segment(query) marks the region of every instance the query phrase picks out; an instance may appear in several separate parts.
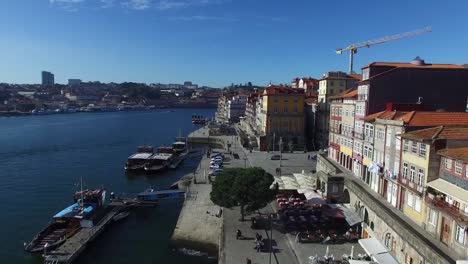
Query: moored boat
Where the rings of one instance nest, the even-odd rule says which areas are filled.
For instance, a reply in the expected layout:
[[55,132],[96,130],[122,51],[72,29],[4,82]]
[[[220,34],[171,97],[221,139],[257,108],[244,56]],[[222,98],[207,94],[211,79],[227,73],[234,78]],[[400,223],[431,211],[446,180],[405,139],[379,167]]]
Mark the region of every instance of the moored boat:
[[174,157],[174,152],[172,147],[158,147],[158,152],[154,154],[149,157],[147,162],[144,166],[145,171],[152,172],[158,172],[163,170],[167,168],[171,163]]
[[25,250],[34,253],[52,250],[63,244],[66,240],[74,235],[82,228],[92,226],[92,221],[91,219],[96,209],[104,205],[105,199],[105,190],[101,189],[95,190],[88,190],[75,193],[74,197],[75,203],[67,207],[54,215],[49,225],[39,232],[29,243],[25,243]]
[[188,153],[188,148],[186,138],[184,137],[178,136],[180,137],[177,137],[175,142],[172,145],[174,153],[174,158],[171,163],[170,162],[169,168],[173,169],[177,168],[180,163],[185,159]]
[[137,153],[134,154],[129,157],[125,165],[125,170],[142,170],[145,168],[145,164],[148,162],[150,157],[154,154],[153,149],[153,147],[144,145],[137,148]]

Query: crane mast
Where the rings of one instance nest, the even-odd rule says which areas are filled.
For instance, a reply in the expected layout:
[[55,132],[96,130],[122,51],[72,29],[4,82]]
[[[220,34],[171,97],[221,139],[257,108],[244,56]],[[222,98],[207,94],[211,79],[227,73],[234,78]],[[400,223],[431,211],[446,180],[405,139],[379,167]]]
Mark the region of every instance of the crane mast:
[[426,28],[419,29],[414,31],[388,36],[381,38],[376,39],[358,43],[351,44],[345,48],[341,48],[336,50],[336,54],[341,54],[346,51],[350,52],[349,66],[349,70],[350,74],[354,73],[353,69],[353,65],[354,55],[359,48],[365,47],[369,48],[371,46],[384,43],[401,39],[407,38],[433,31],[432,30],[431,27],[424,27]]

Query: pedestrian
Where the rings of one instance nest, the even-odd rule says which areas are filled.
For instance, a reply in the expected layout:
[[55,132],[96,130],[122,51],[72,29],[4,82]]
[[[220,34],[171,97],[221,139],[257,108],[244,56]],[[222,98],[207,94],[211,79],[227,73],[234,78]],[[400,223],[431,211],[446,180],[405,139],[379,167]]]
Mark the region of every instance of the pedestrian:
[[255,233],[256,241],[259,241],[261,237],[259,233],[257,231],[256,235]]
[[300,241],[300,233],[299,231],[296,235],[295,240],[296,243],[299,243]]
[[310,154],[308,154],[308,160],[310,160]]
[[260,252],[261,248],[261,242],[260,241],[256,241],[256,248],[257,252]]
[[236,239],[238,240],[242,237],[242,233],[241,233],[240,229],[237,229],[236,234]]

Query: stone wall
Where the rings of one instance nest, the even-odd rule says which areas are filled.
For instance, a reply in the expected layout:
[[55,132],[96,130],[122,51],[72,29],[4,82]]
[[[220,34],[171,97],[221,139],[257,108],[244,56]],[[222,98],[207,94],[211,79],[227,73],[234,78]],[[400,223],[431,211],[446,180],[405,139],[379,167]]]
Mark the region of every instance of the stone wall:
[[441,246],[439,242],[430,237],[428,234],[424,234],[425,231],[415,225],[408,222],[398,214],[394,208],[380,200],[377,194],[369,192],[368,187],[358,180],[350,176],[345,178],[345,187],[349,192],[351,205],[364,220],[364,229],[368,231],[369,235],[378,239],[391,250],[398,262],[403,263],[409,263],[411,257],[414,263],[430,263],[434,264],[451,263],[455,263],[456,258]]

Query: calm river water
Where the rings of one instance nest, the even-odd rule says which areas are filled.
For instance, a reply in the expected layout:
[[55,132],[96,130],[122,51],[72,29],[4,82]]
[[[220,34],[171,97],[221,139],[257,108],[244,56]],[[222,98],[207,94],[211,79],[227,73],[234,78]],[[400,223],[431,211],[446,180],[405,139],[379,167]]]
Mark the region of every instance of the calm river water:
[[[155,187],[166,188],[185,174],[193,171],[198,164],[198,160],[187,160],[176,170],[153,176],[137,175],[126,175],[123,167],[127,157],[135,152],[137,146],[143,144],[159,145],[172,143],[180,131],[185,135],[197,128],[191,124],[191,115],[195,113],[210,117],[214,115],[214,109],[172,109],[149,112],[82,113],[76,114],[5,118],[0,118],[0,211],[0,263],[41,263],[41,259],[23,251],[23,242],[28,241],[42,228],[46,225],[52,216],[72,202],[72,195],[81,176],[87,188],[103,187],[118,194],[123,192],[130,193],[139,192],[151,186]],[[182,201],[164,201],[156,208],[135,210],[127,219],[112,225],[82,254],[76,263],[208,263],[214,261],[198,256],[190,256],[173,251],[169,246],[169,241],[182,205]]]

